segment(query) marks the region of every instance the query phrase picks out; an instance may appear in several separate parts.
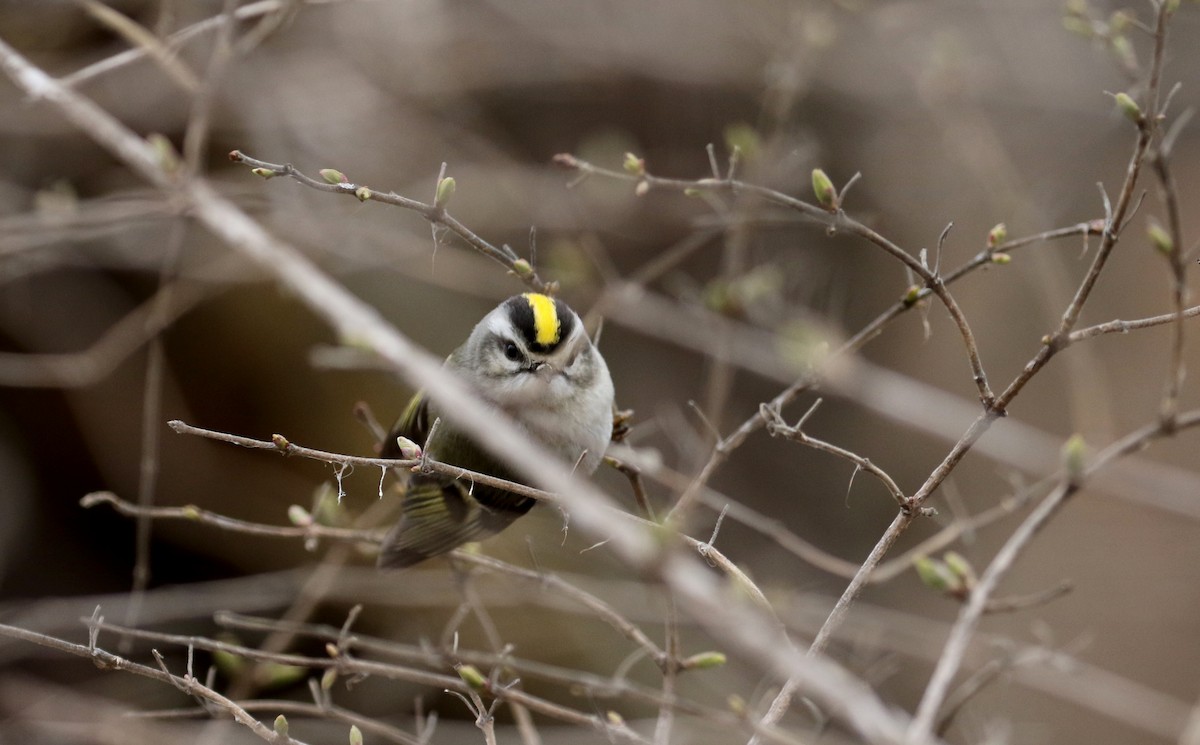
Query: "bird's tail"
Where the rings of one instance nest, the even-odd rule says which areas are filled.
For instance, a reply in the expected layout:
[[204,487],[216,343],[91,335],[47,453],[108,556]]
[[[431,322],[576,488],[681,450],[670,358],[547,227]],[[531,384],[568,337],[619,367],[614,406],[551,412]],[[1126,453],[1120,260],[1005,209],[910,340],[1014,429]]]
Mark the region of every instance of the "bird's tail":
[[535,500],[529,499],[514,502],[509,494],[510,499],[492,500],[482,493],[473,496],[470,486],[459,481],[444,483],[433,480],[411,482],[403,500],[401,517],[385,537],[378,559],[378,566],[382,568],[403,568],[448,552],[465,543],[484,539],[501,531],[531,508]]

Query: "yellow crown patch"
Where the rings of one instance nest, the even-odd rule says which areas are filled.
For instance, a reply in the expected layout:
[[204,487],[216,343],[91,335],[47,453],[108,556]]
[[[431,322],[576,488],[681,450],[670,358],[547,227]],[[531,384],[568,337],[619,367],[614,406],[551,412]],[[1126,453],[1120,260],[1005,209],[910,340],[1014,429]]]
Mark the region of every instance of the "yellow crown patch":
[[552,347],[558,343],[560,339],[561,326],[554,299],[546,295],[538,293],[525,293],[523,296],[529,304],[533,314],[535,337],[534,341],[538,344],[547,347]]

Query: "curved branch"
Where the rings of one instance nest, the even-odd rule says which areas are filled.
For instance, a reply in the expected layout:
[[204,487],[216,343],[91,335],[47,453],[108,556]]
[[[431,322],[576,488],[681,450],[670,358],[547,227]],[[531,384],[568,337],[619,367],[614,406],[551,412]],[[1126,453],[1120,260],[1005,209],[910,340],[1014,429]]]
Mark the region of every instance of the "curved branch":
[[476,234],[447,212],[444,205],[436,203],[429,204],[405,197],[390,191],[386,193],[347,181],[333,184],[313,178],[297,169],[293,165],[272,163],[251,157],[238,150],[233,150],[228,155],[230,160],[253,168],[257,174],[266,178],[285,176],[313,189],[355,197],[361,201],[373,201],[400,207],[417,213],[434,225],[443,227],[458,235],[480,254],[498,263],[532,289],[541,292],[554,292],[557,283],[546,283],[537,275],[536,268],[528,261],[518,258],[507,246],[497,247]]
[[639,183],[639,188],[667,188],[682,192],[705,191],[724,191],[749,194],[796,211],[827,226],[831,232],[843,230],[867,240],[898,260],[907,268],[922,278],[926,288],[938,297],[946,307],[963,338],[975,383],[984,406],[990,409],[996,398],[988,384],[975,339],[965,315],[946,287],[944,279],[908,252],[867,226],[850,217],[839,206],[834,212],[772,189],[730,178],[706,178],[693,180],[658,177],[645,172],[635,174],[603,168],[566,153],[561,153],[553,157],[555,163],[586,175],[599,175],[603,177]]

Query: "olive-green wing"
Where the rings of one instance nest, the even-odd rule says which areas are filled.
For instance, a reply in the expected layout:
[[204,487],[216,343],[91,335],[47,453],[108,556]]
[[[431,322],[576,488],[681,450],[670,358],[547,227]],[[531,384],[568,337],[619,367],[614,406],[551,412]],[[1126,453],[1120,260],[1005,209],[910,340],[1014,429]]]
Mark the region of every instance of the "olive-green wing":
[[[447,552],[465,543],[486,538],[499,532],[532,508],[536,500],[507,491],[473,483],[468,478],[415,474],[409,480],[404,492],[401,517],[385,537],[378,560],[380,567],[402,568]],[[403,435],[422,447],[426,446],[432,422],[428,397],[419,392],[411,401],[382,444],[380,454],[384,458],[401,458],[396,438]],[[457,454],[452,463],[465,469],[512,480],[510,473],[469,439],[450,428],[439,429],[437,453],[448,452]]]
[[401,454],[396,438],[402,436],[407,438],[423,448],[429,433],[429,398],[422,392],[418,392],[411,400],[400,417],[392,427],[382,444],[380,450],[380,458],[400,458]]
[[[379,567],[398,568],[410,566],[432,557],[446,553],[465,543],[482,539],[498,533],[531,508],[535,500],[527,498],[517,503],[510,501],[517,495],[476,486],[464,480],[443,481],[426,477],[417,477],[409,485],[403,499],[401,517],[385,537],[378,559]],[[489,507],[484,504],[496,501],[506,505]],[[499,501],[494,498],[503,495]]]

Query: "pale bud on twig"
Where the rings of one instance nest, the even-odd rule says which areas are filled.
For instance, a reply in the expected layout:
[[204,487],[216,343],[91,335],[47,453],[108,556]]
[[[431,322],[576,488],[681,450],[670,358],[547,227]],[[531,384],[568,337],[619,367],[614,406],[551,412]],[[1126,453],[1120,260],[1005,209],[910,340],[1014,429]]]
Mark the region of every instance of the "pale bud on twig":
[[1174,242],[1170,234],[1160,225],[1156,222],[1151,221],[1147,229],[1147,233],[1149,238],[1156,249],[1160,252],[1166,255],[1170,255],[1174,250]]
[[925,556],[919,556],[914,559],[913,563],[919,577],[926,586],[937,591],[949,594],[961,592],[963,586],[962,582],[950,568],[942,561]]
[[708,651],[695,654],[683,660],[683,667],[687,669],[709,669],[719,667],[726,664],[727,659],[724,653],[716,651]]
[[460,678],[472,688],[477,690],[485,688],[487,684],[487,680],[477,668],[472,665],[459,665],[456,670]]
[[517,259],[513,264],[512,271],[518,276],[522,278],[527,278],[533,275],[533,268],[529,261],[525,259]]
[[837,210],[837,192],[831,180],[822,169],[818,168],[812,170],[812,182],[814,193],[819,204],[824,208],[830,211]]
[[345,174],[335,169],[330,168],[320,169],[319,173],[327,183],[332,184],[348,183],[348,179]]
[[312,515],[302,506],[293,504],[288,507],[287,514],[290,522],[296,526],[305,527],[312,525],[314,521]]
[[747,704],[744,698],[736,694],[731,694],[727,700],[728,706],[733,713],[739,716],[744,716],[747,712]]
[[645,160],[628,151],[624,157],[623,166],[624,170],[629,173],[636,176],[642,176],[646,173],[645,164]]
[[954,551],[947,551],[942,557],[945,564],[961,581],[964,589],[969,590],[973,588],[977,581],[977,577],[973,568],[966,558]]
[[1143,114],[1139,106],[1133,98],[1124,92],[1120,92],[1114,95],[1114,99],[1119,110],[1128,118],[1136,124],[1140,124],[1143,120]]
[[1067,440],[1062,449],[1062,458],[1069,485],[1078,486],[1085,473],[1087,448],[1082,435],[1076,433]]
[[989,232],[987,238],[987,247],[991,249],[1004,242],[1007,236],[1006,224],[1002,222],[995,225]]
[[396,440],[400,453],[402,459],[409,460],[420,458],[422,454],[422,450],[420,446],[409,438],[400,435]]
[[452,177],[446,177],[440,180],[436,189],[435,206],[443,210],[456,192],[456,180]]
[[160,167],[163,171],[169,174],[174,174],[179,171],[181,164],[181,159],[169,138],[160,133],[151,133],[146,138],[147,143],[153,148]]

